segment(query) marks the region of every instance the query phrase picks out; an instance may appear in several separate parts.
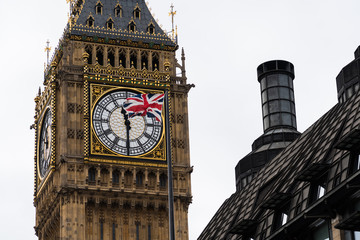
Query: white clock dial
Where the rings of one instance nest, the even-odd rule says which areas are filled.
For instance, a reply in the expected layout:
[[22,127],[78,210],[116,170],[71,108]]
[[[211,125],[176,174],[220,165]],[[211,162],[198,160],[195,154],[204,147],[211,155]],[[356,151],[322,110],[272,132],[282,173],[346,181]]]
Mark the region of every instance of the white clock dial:
[[162,123],[153,118],[145,116],[136,116],[128,119],[130,122],[129,139],[127,136],[127,128],[125,124],[125,117],[122,111],[122,106],[126,99],[140,93],[128,90],[118,90],[106,94],[100,98],[100,99],[95,105],[93,112],[92,119],[93,128],[97,137],[104,146],[110,150],[118,154],[128,156],[136,156],[144,154],[152,150],[158,143],[162,135]]

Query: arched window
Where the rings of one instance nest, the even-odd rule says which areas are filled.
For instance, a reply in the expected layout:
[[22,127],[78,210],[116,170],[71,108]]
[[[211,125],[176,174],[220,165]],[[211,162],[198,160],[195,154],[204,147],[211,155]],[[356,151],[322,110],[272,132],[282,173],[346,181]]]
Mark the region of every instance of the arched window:
[[130,32],[135,32],[136,30],[136,25],[134,21],[133,20],[129,23],[128,28]]
[[86,22],[86,25],[89,27],[94,27],[94,23],[95,21],[93,17],[91,16],[90,15]]
[[130,58],[130,63],[131,67],[137,68],[137,52],[135,51],[131,51]]
[[160,175],[160,188],[166,188],[167,184],[167,177],[164,173]]
[[106,28],[112,30],[114,27],[114,21],[110,18],[109,18],[106,23]]
[[114,13],[115,17],[122,17],[122,6],[121,8],[120,4],[117,4],[114,10]]
[[148,69],[148,56],[147,52],[142,52],[141,57],[141,68],[144,69]]
[[125,187],[130,188],[132,185],[132,178],[133,176],[131,171],[127,170],[124,175],[125,179]]
[[103,186],[107,186],[109,179],[109,172],[108,170],[104,168],[103,170],[102,168],[100,173],[101,179],[101,185]]
[[103,4],[99,1],[98,1],[95,7],[95,13],[101,15],[102,15],[103,9]]
[[103,60],[104,56],[103,53],[103,49],[100,47],[98,47],[96,53],[97,62],[101,65],[104,65],[104,58]]
[[136,185],[139,186],[143,186],[143,183],[144,175],[141,171],[137,173],[136,176]]
[[159,57],[158,53],[153,53],[152,58],[152,69],[153,71],[158,70],[159,70]]
[[88,180],[90,185],[95,185],[96,181],[96,169],[92,167],[92,169],[91,167],[88,171]]
[[119,66],[126,67],[126,54],[124,50],[122,48],[119,52]]
[[138,3],[134,9],[133,14],[134,19],[141,19],[141,10],[138,5]]
[[87,45],[85,48],[85,52],[89,55],[88,62],[88,64],[92,64],[92,55],[93,57],[92,52],[92,46],[91,45]]
[[115,50],[113,48],[109,48],[108,51],[108,62],[113,68],[115,65]]
[[118,170],[114,170],[112,176],[112,181],[113,185],[118,185],[119,183],[119,177],[120,175]]
[[155,27],[153,23],[151,22],[148,27],[147,30],[149,34],[155,34]]
[[149,173],[148,178],[149,184],[148,182],[149,189],[154,189],[156,185],[156,177],[155,173],[151,172],[152,173]]

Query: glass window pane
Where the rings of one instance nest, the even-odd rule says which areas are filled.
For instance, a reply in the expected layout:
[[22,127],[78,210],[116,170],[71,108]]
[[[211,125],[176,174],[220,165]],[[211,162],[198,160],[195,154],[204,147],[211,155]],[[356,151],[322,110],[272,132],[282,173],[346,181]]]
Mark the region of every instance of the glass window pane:
[[291,104],[291,113],[295,114],[295,105],[292,101]]
[[262,98],[263,102],[267,102],[268,101],[267,96],[267,91],[263,91],[265,92],[262,92]]
[[360,232],[354,232],[354,240],[360,240]]
[[261,83],[261,90],[263,91],[266,87],[266,78],[264,78],[260,81]]
[[270,128],[269,127],[269,116],[268,116],[264,118],[264,129]]
[[319,186],[318,189],[318,198],[320,198],[324,196],[325,192],[325,188],[323,186]]
[[285,125],[290,125],[291,127],[292,123],[292,115],[287,113],[282,113],[282,124]]
[[279,74],[279,85],[282,86],[287,86],[285,87],[289,86],[288,80],[288,76],[284,74]]
[[268,100],[278,99],[279,98],[278,91],[277,92],[278,88],[271,88],[269,89],[268,90]]
[[297,128],[296,119],[296,117],[294,116],[292,116],[292,126],[296,128]]
[[264,105],[263,106],[263,114],[264,116],[268,115],[268,105],[266,104]]
[[290,97],[289,89],[288,88],[280,87],[279,90],[280,94],[280,98],[282,98],[289,99]]
[[269,111],[270,113],[279,112],[280,110],[279,101],[277,100],[273,101],[270,101],[269,104]]
[[271,75],[267,77],[267,87],[271,87],[279,85],[278,84],[278,76],[277,74],[275,75]]
[[291,111],[290,102],[285,100],[280,100],[281,110],[283,112],[293,112]]
[[324,223],[320,225],[317,229],[314,230],[313,235],[313,240],[329,240],[329,234],[328,227],[326,222],[324,222]]
[[350,98],[353,94],[352,87],[351,87],[347,89],[347,98]]
[[294,89],[293,88],[293,81],[289,76],[289,84],[290,88]]
[[288,215],[284,213],[282,215],[282,225],[285,225],[287,223]]
[[270,126],[275,126],[280,125],[280,114],[278,113],[279,114],[274,114],[270,115]]
[[293,90],[290,90],[290,100],[293,101],[294,101],[294,94]]

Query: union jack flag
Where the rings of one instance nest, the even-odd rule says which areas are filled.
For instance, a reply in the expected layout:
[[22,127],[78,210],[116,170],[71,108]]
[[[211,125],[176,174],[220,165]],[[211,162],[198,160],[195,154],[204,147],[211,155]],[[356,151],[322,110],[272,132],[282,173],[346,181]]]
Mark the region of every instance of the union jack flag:
[[162,108],[164,100],[164,94],[139,94],[134,96],[133,96],[126,99],[123,105],[123,108],[127,111],[129,118],[136,116],[147,116],[151,118],[156,118],[156,120],[161,122],[161,116]]

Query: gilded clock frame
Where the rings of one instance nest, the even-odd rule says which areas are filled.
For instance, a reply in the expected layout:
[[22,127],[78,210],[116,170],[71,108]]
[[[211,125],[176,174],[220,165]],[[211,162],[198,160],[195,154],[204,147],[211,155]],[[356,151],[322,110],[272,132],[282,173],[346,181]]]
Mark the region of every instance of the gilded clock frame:
[[[94,83],[91,83],[89,87],[90,92],[89,97],[89,106],[90,111],[88,124],[90,128],[89,134],[90,146],[89,152],[91,156],[101,157],[96,159],[92,158],[92,160],[97,161],[102,161],[109,162],[103,157],[115,157],[123,163],[134,164],[149,165],[150,162],[155,163],[166,164],[166,147],[165,124],[165,119],[164,115],[165,107],[164,105],[162,116],[162,123],[163,121],[162,131],[160,139],[156,145],[148,152],[141,155],[133,156],[122,155],[114,152],[110,150],[103,144],[101,142],[94,131],[92,119],[93,113],[95,107],[97,102],[105,95],[111,92],[115,91],[124,90],[128,90],[137,92],[142,93],[164,93],[164,90],[158,89],[152,89],[123,86],[111,85],[106,85]],[[124,162],[125,158],[127,161]]]
[[[52,172],[55,171],[56,161],[56,147],[55,143],[56,137],[56,85],[55,78],[54,74],[52,74],[41,96],[40,95],[35,98],[37,112],[36,116],[35,125],[35,154],[34,163],[35,167],[34,172],[35,177],[34,180],[34,198],[41,192],[41,190],[50,177]],[[47,111],[51,111],[51,142],[50,144],[51,152],[48,172],[42,178],[39,170],[39,152],[40,136],[44,118]]]

